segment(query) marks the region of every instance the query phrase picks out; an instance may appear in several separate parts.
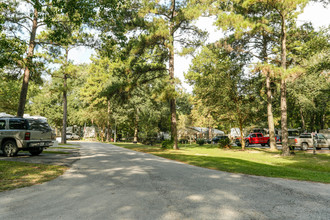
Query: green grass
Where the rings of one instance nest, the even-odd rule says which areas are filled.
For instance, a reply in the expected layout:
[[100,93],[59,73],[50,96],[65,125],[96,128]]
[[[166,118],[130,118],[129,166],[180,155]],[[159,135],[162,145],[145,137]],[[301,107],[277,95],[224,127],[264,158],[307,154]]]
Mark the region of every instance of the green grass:
[[293,156],[284,157],[279,154],[282,152],[272,152],[266,149],[252,148],[243,151],[238,148],[228,149],[220,149],[213,145],[206,145],[202,146],[194,145],[180,145],[180,150],[161,150],[159,146],[147,146],[139,144],[123,143],[114,143],[115,145],[142,152],[150,153],[155,155],[173,160],[180,161],[189,164],[202,167],[235,173],[240,173],[261,176],[282,178],[298,180],[312,181],[326,183],[330,183],[330,154],[319,154],[315,155],[304,152],[298,152]]
[[52,165],[39,164],[25,163],[21,162],[5,161],[0,161],[0,192],[3,191],[34,185],[49,181],[56,178],[64,173],[68,168],[68,167]]

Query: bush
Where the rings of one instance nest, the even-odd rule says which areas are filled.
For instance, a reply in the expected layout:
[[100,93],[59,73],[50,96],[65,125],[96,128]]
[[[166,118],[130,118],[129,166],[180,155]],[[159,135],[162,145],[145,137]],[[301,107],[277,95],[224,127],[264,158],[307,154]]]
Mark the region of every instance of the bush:
[[166,140],[162,142],[162,147],[160,148],[164,150],[167,149],[171,149],[172,148],[174,143],[173,142],[172,140]]
[[205,144],[205,140],[203,139],[197,139],[197,142],[195,142],[201,146]]
[[230,139],[228,138],[224,138],[226,139],[220,139],[218,143],[219,148],[230,148]]
[[156,141],[157,138],[152,137],[148,137],[141,140],[141,142],[142,144],[147,145],[153,145],[157,142]]

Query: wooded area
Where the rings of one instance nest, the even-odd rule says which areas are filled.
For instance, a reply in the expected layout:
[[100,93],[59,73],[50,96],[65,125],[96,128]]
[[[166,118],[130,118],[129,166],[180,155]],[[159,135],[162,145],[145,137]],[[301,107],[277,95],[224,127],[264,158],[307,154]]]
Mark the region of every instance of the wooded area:
[[[173,149],[178,149],[178,129],[188,127],[200,127],[215,128],[228,132],[234,127],[245,128],[255,126],[269,129],[271,150],[276,150],[274,131],[278,127],[282,132],[283,155],[289,155],[288,138],[288,128],[299,128],[303,131],[315,131],[329,127],[330,26],[317,30],[309,23],[297,25],[297,17],[311,0],[234,0],[230,1],[214,0],[167,0],[163,1],[105,0],[56,0],[5,0],[0,3],[0,112],[21,116],[25,113],[47,117],[52,126],[62,128],[62,141],[66,142],[65,133],[67,125],[97,126],[100,132],[99,137],[102,141],[110,141],[113,136],[112,129],[131,137],[136,141],[155,138],[161,132],[171,132]],[[193,88],[192,94],[185,91],[175,74],[174,63],[174,54],[195,57],[185,77]],[[205,44],[208,35],[193,23],[202,16],[215,16],[215,24],[225,34],[214,43]],[[90,64],[75,65],[68,57],[70,50],[82,46],[92,48],[97,52]],[[315,0],[326,7],[329,3],[324,0]]]

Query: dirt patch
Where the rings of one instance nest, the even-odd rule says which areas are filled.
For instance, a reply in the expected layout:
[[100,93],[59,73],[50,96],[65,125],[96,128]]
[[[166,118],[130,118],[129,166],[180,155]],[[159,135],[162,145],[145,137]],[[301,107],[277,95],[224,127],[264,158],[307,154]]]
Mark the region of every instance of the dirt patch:
[[[16,157],[4,157],[1,153],[0,156],[0,160],[13,161],[32,163],[37,163],[55,165],[60,165],[64,166],[71,167],[73,163],[80,159],[80,154],[78,146],[77,145],[77,149],[56,149],[48,148],[41,154],[37,156],[33,156],[29,153],[28,152],[20,151]],[[56,151],[61,152],[65,152],[68,154],[57,154]],[[47,153],[47,151],[51,152],[53,153]]]
[[[330,150],[328,149],[323,149],[319,150],[316,150],[316,154],[330,154]],[[313,150],[307,150],[306,153],[310,153],[313,154]]]

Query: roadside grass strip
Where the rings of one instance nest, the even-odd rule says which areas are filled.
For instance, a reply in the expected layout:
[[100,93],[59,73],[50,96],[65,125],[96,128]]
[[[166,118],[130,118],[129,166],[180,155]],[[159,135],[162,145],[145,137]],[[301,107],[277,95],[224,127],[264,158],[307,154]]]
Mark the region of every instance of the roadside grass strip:
[[0,192],[8,190],[39,184],[52,180],[63,174],[68,168],[68,167],[53,165],[37,164],[20,162],[8,161],[0,161]]
[[234,173],[239,173],[260,176],[282,178],[297,180],[309,181],[326,183],[330,183],[330,154],[318,154],[314,155],[303,152],[295,152],[294,156],[282,157],[280,151],[276,152],[272,152],[267,149],[254,148],[250,148],[243,151],[238,148],[228,149],[220,149],[215,145],[208,145],[202,146],[191,144],[193,145],[179,145],[180,150],[161,150],[159,146],[148,146],[140,144],[122,143],[112,143],[118,146],[133,150],[153,154],[165,158],[182,162],[188,164],[201,167],[223,171]]

